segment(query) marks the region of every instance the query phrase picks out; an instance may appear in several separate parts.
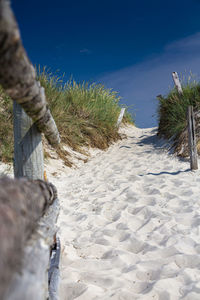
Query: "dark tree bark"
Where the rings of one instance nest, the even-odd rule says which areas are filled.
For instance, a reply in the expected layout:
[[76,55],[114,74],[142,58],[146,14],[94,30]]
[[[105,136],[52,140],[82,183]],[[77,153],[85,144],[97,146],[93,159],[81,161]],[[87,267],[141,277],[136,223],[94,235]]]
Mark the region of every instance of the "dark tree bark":
[[21,41],[20,34],[17,23],[10,7],[9,1],[5,0],[0,0],[0,73],[0,83],[10,97],[22,106],[27,115],[31,117],[40,131],[43,132],[50,144],[54,146],[60,142],[59,134],[54,120],[47,105],[44,90],[36,79],[36,75],[35,70],[28,58]]

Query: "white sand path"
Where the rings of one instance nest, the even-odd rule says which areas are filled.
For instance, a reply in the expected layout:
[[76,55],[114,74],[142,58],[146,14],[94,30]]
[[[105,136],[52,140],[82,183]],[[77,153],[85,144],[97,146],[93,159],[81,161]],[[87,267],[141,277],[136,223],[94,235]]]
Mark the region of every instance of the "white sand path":
[[189,162],[181,161],[160,148],[156,138],[156,129],[139,129],[130,127],[126,129],[129,139],[123,140],[112,146],[105,152],[99,153],[86,164],[76,170],[70,170],[66,173],[60,174],[58,178],[52,177],[51,181],[58,187],[61,204],[61,211],[59,219],[60,235],[62,246],[60,300],[76,300],[118,299],[123,300],[146,299],[174,300],[185,299],[191,300],[200,299],[200,172],[189,172]]

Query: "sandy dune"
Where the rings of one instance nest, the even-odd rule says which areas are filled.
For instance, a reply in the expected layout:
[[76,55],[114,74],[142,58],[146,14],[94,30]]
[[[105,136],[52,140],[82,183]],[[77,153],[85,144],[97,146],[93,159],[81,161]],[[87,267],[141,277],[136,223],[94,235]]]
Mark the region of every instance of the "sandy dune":
[[190,172],[188,163],[167,154],[158,143],[155,129],[138,129],[130,126],[126,131],[128,138],[110,147],[108,151],[99,153],[86,164],[76,170],[71,170],[51,179],[58,187],[61,203],[61,211],[59,220],[60,234],[62,246],[60,295],[62,300],[69,300],[118,299],[122,300],[147,299],[159,299],[163,300],[174,299],[200,299],[200,176],[200,172]]
[[[138,129],[132,126],[124,129],[129,138],[112,145],[106,152],[94,151],[93,156],[86,165],[80,162],[78,169],[65,168],[60,160],[50,160],[46,166],[48,179],[57,186],[61,203],[61,210],[58,222],[62,248],[60,294],[60,300],[101,300],[114,299],[127,300],[142,299],[177,300],[181,299],[194,300],[200,299],[200,171],[190,172],[188,162],[181,161],[173,156],[168,154],[156,136],[156,129]],[[10,173],[12,169],[6,171],[7,166],[2,164],[0,171]]]

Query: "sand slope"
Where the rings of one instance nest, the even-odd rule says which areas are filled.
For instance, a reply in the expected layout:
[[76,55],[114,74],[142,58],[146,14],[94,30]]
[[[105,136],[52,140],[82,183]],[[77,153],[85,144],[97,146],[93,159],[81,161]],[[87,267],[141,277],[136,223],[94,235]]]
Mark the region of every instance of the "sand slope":
[[110,147],[108,151],[99,153],[86,164],[76,170],[70,170],[50,179],[58,187],[61,204],[61,211],[59,219],[60,233],[62,247],[60,295],[62,300],[69,300],[118,299],[123,300],[146,299],[163,300],[174,299],[200,300],[200,172],[189,172],[189,162],[183,162],[170,155],[160,147],[156,137],[156,129],[138,129],[130,126],[126,130],[128,138]]

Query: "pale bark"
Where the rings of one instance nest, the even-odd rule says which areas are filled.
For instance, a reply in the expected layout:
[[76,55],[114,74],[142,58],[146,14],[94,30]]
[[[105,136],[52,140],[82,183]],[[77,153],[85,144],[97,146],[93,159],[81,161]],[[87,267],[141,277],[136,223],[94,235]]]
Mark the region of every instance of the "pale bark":
[[8,1],[4,0],[0,0],[0,73],[0,83],[10,97],[22,106],[28,116],[32,118],[39,130],[45,134],[45,136],[51,145],[57,145],[60,141],[59,134],[54,120],[47,105],[45,95],[44,89],[36,79],[36,73],[34,68],[30,62],[25,51],[21,41],[20,34],[17,23],[11,9]]

